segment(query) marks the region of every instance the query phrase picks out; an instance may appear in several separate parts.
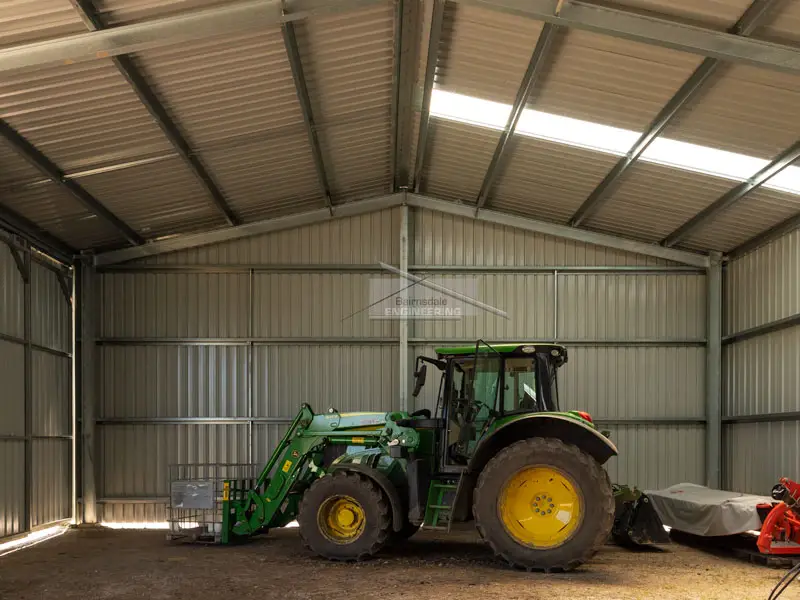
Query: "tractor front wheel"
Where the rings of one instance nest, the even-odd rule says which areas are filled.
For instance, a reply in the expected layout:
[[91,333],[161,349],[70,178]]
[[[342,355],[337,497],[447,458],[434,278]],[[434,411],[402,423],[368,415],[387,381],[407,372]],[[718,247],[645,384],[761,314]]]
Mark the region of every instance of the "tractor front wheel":
[[346,561],[362,560],[376,554],[388,541],[391,529],[390,506],[385,495],[376,484],[367,478],[354,473],[338,471],[314,482],[305,493],[301,502],[298,518],[300,536],[306,546],[320,556],[333,560]]
[[515,567],[546,572],[572,570],[591,558],[606,541],[613,523],[614,505],[612,490],[607,474],[593,458],[573,445],[551,438],[533,438],[514,443],[497,454],[482,471],[475,491],[473,510],[479,532],[496,554]]

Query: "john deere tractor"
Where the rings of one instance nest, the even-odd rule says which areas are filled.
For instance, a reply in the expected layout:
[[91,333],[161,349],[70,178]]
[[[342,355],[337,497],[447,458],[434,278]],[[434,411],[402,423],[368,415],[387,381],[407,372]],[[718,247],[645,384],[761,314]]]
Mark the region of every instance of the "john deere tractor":
[[453,523],[474,520],[480,534],[496,554],[514,566],[530,570],[571,570],[589,559],[610,536],[615,509],[612,487],[602,465],[618,452],[612,442],[596,429],[588,413],[559,410],[556,372],[568,359],[563,346],[533,342],[492,346],[480,341],[474,346],[437,349],[437,358],[417,357],[414,396],[418,396],[432,367],[441,373],[436,411],[343,414],[332,408],[319,415],[304,404],[257,480],[224,482],[222,541],[230,543],[297,520],[302,541],[317,554],[332,560],[352,561],[371,557],[388,544],[405,540],[420,528],[449,531]]

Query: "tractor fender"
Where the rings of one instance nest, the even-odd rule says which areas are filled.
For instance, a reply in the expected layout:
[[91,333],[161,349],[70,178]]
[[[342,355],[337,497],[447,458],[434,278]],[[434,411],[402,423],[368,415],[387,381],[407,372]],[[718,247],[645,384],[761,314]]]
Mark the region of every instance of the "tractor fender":
[[559,439],[564,442],[574,445],[591,456],[601,465],[618,454],[616,447],[609,439],[592,427],[574,418],[556,414],[540,413],[521,417],[501,426],[480,442],[468,464],[461,481],[454,507],[454,521],[464,521],[470,516],[472,505],[472,495],[480,473],[488,462],[503,449],[509,445],[521,440],[536,437],[547,437]]
[[345,463],[338,465],[334,465],[330,468],[329,472],[336,470],[344,470],[359,473],[371,479],[382,489],[389,499],[392,510],[392,526],[394,531],[398,532],[403,529],[405,512],[403,503],[397,488],[385,474],[376,469],[362,464]]
[[539,413],[518,418],[500,427],[480,442],[467,467],[467,472],[472,473],[480,472],[490,459],[507,446],[519,440],[535,437],[545,437],[556,438],[566,443],[572,444],[590,455],[600,464],[604,464],[612,457],[618,454],[616,446],[605,436],[594,428],[574,418],[556,414]]

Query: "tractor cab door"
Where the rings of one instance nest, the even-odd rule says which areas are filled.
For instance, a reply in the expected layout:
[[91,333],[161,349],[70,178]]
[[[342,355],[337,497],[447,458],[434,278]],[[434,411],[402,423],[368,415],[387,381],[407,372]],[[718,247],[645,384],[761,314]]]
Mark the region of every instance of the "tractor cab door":
[[479,341],[474,356],[452,359],[451,365],[450,382],[446,395],[445,409],[446,429],[443,447],[443,467],[450,471],[454,467],[466,465],[488,421],[496,412],[497,400],[501,383],[503,357],[485,342]]

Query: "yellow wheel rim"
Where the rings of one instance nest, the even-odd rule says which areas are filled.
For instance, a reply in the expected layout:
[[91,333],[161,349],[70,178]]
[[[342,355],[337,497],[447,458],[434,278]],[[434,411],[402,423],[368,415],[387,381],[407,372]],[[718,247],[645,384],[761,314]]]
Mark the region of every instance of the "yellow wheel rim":
[[509,478],[501,491],[498,509],[501,520],[508,533],[519,543],[532,548],[543,549],[560,546],[572,537],[583,519],[583,510],[581,496],[572,480],[559,470],[549,467],[535,466],[522,469]]
[[365,515],[362,507],[354,498],[347,496],[331,496],[322,503],[318,510],[318,525],[320,530],[327,539],[338,544],[347,544],[357,540],[365,528]]

